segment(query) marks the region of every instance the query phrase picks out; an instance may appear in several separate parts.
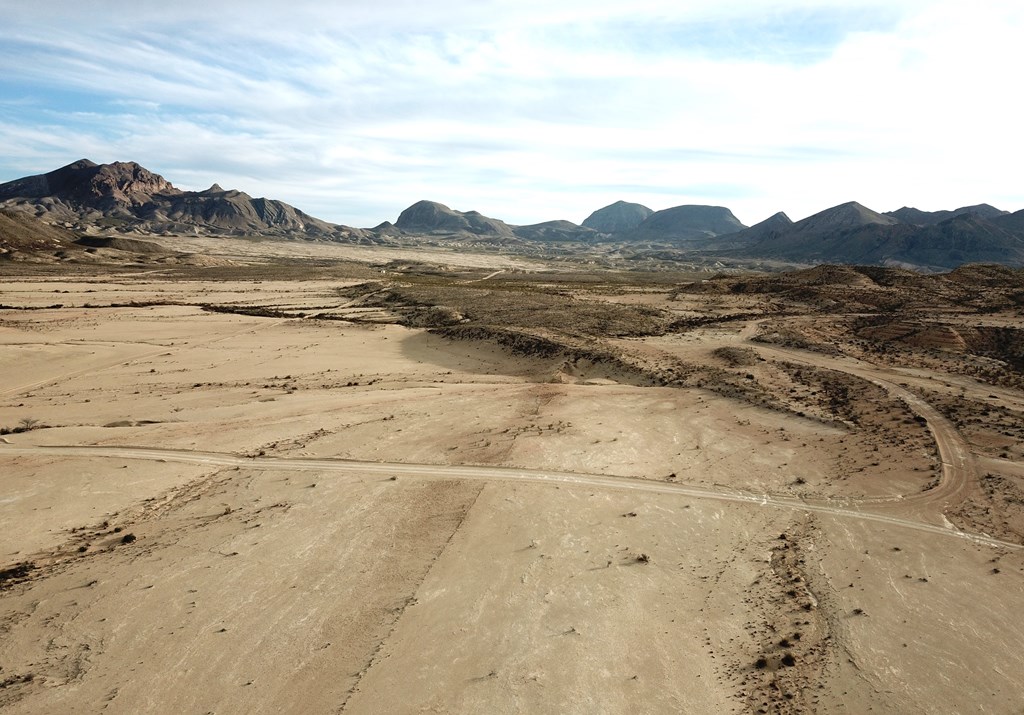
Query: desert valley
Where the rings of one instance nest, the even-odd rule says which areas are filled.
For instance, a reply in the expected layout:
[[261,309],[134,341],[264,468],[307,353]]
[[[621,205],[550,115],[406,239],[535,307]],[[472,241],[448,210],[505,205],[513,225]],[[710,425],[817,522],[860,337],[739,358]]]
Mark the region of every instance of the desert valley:
[[646,213],[623,203],[582,223],[517,227],[424,201],[390,224],[362,230],[330,225],[288,207],[230,191],[183,192],[138,165],[77,164],[0,186],[0,441],[0,708],[9,713],[620,713],[1023,713],[1024,704],[1024,243],[1018,214],[978,205],[940,215],[877,213],[852,202],[795,224],[787,218],[749,229],[712,206]]

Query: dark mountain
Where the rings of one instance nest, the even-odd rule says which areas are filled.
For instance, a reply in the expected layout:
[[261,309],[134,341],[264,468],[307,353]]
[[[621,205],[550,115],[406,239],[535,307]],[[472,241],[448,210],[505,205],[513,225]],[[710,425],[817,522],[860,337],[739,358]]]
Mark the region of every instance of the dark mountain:
[[46,174],[27,177],[0,185],[0,204],[28,211],[47,222],[78,226],[82,230],[96,227],[143,233],[198,233],[218,235],[266,235],[345,238],[362,232],[316,219],[280,201],[252,197],[240,191],[226,191],[216,184],[206,191],[188,192],[178,189],[162,177],[133,162],[118,162],[102,165],[83,159]]
[[1024,212],[1007,214],[984,204],[964,210],[940,222],[921,226],[902,222],[895,215],[881,214],[853,201],[822,211],[795,223],[781,212],[747,229],[727,208],[701,205],[679,206],[652,213],[629,231],[596,230],[593,226],[629,225],[648,209],[638,204],[619,202],[592,213],[583,227],[568,221],[551,221],[525,226],[513,226],[474,211],[459,212],[437,202],[421,201],[404,210],[393,227],[381,225],[375,233],[394,235],[425,235],[502,244],[514,251],[534,243],[587,243],[604,242],[673,244],[673,250],[745,259],[765,259],[799,263],[832,263],[897,265],[934,270],[950,269],[969,262],[996,262],[1024,266],[1024,229]]
[[967,213],[961,214],[937,224],[921,227],[895,226],[883,231],[869,229],[852,235],[850,239],[861,242],[866,247],[873,243],[858,262],[873,263],[895,263],[938,270],[956,268],[967,263],[997,263],[1024,267],[1024,235],[1007,230],[979,216]]
[[922,226],[902,223],[892,216],[879,214],[856,203],[847,203],[811,216],[774,235],[768,235],[745,247],[734,249],[736,255],[809,263],[886,264],[936,270],[947,269],[974,262],[995,262],[1012,265],[1024,265],[1024,236],[971,213],[964,213],[935,224]]
[[1012,232],[1024,234],[1024,210],[1011,213],[1005,213],[997,217],[990,219],[991,222],[999,227]]
[[734,233],[747,227],[732,214],[728,208],[723,207],[699,205],[683,205],[656,212],[643,221],[634,232],[638,237],[679,241],[691,241],[709,238],[720,235]]
[[910,207],[904,207],[895,211],[885,213],[885,215],[895,218],[904,223],[922,226],[933,225],[962,214],[971,214],[986,219],[991,219],[1008,213],[986,203],[972,206],[966,206],[951,211],[945,210],[929,212]]
[[794,223],[788,233],[811,235],[824,235],[868,225],[893,225],[899,223],[898,219],[880,214],[856,202],[852,201],[825,210]]
[[603,233],[613,233],[630,231],[636,229],[640,224],[654,213],[650,208],[640,204],[618,201],[610,205],[595,211],[582,222],[582,226]]
[[182,193],[162,177],[133,162],[117,162],[106,165],[98,165],[87,159],[83,159],[46,174],[31,176],[0,185],[0,200],[16,198],[53,198],[105,211],[117,210],[144,205],[159,195],[174,195]]
[[590,228],[580,226],[565,220],[556,220],[525,226],[517,226],[513,228],[514,234],[522,239],[544,242],[561,242],[592,241],[599,233]]
[[205,226],[236,234],[286,233],[328,235],[335,232],[338,227],[316,219],[285,203],[263,198],[254,198],[240,191],[234,190],[225,191],[215,184],[212,188],[202,192],[183,192],[177,195],[165,196],[163,200],[150,202],[137,212],[145,221],[166,231],[180,231],[192,226]]
[[733,233],[717,237],[708,244],[707,248],[717,250],[727,248],[742,248],[766,240],[770,240],[778,237],[793,226],[792,220],[783,212],[779,212],[752,226]]
[[823,256],[832,255],[847,234],[864,226],[880,225],[885,226],[899,224],[897,219],[877,213],[856,202],[849,202],[825,210],[785,227],[763,233],[742,250],[749,255],[807,262],[846,262],[844,258],[827,259]]
[[[823,263],[897,265],[934,270],[951,269],[966,263],[987,262],[1024,266],[1024,210],[1011,214],[986,204],[962,207],[953,211],[926,212],[907,207],[883,215],[851,201],[793,223],[781,212],[747,229],[726,207],[699,205],[678,206],[655,212],[639,204],[620,201],[593,212],[581,227],[569,221],[551,221],[516,227],[474,211],[460,212],[439,203],[422,200],[403,211],[394,225],[386,222],[371,230],[353,229],[324,222],[279,201],[256,197],[215,184],[203,191],[184,191],[133,161],[99,165],[84,158],[54,171],[0,184],[0,244],[0,253],[12,258],[34,254],[60,258],[61,252],[111,248],[77,243],[64,228],[95,237],[156,234],[247,235],[394,244],[419,237],[503,246],[510,251],[557,250],[549,244],[613,244],[631,256],[649,257],[658,254],[661,261],[723,259],[814,264]],[[567,245],[556,249],[567,253],[584,249]]]
[[465,212],[454,210],[442,204],[430,201],[422,200],[405,209],[400,215],[395,223],[396,227],[404,232],[415,234],[430,234],[434,233],[451,234],[470,234],[482,236],[514,237],[512,227],[497,219],[489,218],[475,211]]

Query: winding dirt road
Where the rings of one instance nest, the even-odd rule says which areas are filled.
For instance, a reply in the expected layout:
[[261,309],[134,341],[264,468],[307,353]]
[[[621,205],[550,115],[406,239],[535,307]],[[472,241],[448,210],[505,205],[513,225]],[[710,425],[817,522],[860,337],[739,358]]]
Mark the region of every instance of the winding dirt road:
[[942,476],[938,485],[926,491],[893,499],[860,500],[860,502],[880,505],[898,503],[901,509],[924,505],[937,508],[940,514],[950,507],[961,502],[978,487],[978,471],[969,444],[950,421],[921,397],[892,381],[891,376],[882,369],[850,358],[839,359],[821,355],[774,347],[766,347],[759,343],[751,343],[753,347],[766,356],[849,374],[876,384],[907,405],[910,410],[924,419],[936,445],[942,464]]

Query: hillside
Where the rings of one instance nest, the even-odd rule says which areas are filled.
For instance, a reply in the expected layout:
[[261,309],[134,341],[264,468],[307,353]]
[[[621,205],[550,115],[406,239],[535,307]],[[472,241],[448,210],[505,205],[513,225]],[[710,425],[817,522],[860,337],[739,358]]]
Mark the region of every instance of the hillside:
[[783,212],[779,212],[754,225],[736,232],[717,237],[707,245],[709,249],[735,248],[739,249],[763,241],[769,241],[779,237],[793,226],[793,221]]
[[943,210],[931,212],[921,210],[911,207],[904,207],[895,211],[885,213],[885,215],[893,217],[904,223],[924,226],[936,224],[963,214],[969,214],[986,219],[992,219],[1009,213],[987,204],[983,204],[967,206],[952,210]]
[[371,229],[351,228],[322,221],[286,203],[215,185],[201,191],[185,191],[134,161],[97,164],[85,158],[49,172],[0,184],[0,208],[38,219],[41,225],[71,230],[78,234],[134,236],[252,236],[414,247],[445,244],[486,247],[488,251],[619,265],[624,260],[633,268],[660,269],[722,267],[775,270],[788,266],[827,263],[894,265],[928,271],[948,270],[967,263],[992,262],[1015,266],[1024,265],[1024,210],[1013,214],[985,203],[950,210],[924,211],[909,206],[883,214],[851,200],[794,222],[782,211],[748,228],[725,206],[685,204],[655,211],[641,204],[619,201],[592,212],[581,225],[560,219],[519,226],[475,211],[459,211],[436,201],[420,200],[402,211],[394,223],[384,222]]
[[452,209],[445,205],[432,201],[422,200],[403,210],[394,225],[402,231],[414,234],[429,233],[462,233],[480,236],[488,235],[510,237],[514,235],[511,227],[500,220],[487,217],[476,211],[463,212]]
[[523,226],[517,226],[513,228],[515,235],[524,239],[542,242],[559,242],[592,241],[599,235],[598,231],[591,228],[580,226],[564,219]]
[[696,205],[682,205],[655,212],[642,222],[633,233],[633,237],[648,240],[667,240],[677,242],[691,242],[726,234],[731,234],[746,228],[732,213],[728,208],[716,206]]
[[30,215],[20,212],[0,209],[0,258],[14,258],[19,256],[44,252],[51,253],[73,248],[76,237],[73,233],[65,229],[49,225]]
[[118,162],[102,165],[83,159],[48,173],[21,178],[0,185],[0,205],[29,212],[48,223],[74,227],[80,231],[116,231],[149,234],[265,235],[335,238],[355,237],[362,232],[316,219],[283,202],[262,198],[254,198],[240,191],[226,191],[216,185],[205,191],[196,192],[182,191],[161,176],[133,162]]
[[847,203],[816,214],[776,233],[755,238],[750,245],[734,248],[735,253],[747,256],[767,257],[808,264],[832,262],[854,264],[899,265],[921,269],[938,270],[955,268],[966,263],[995,262],[1011,265],[1024,265],[1024,236],[971,213],[962,213],[935,224],[914,225],[901,222],[893,216],[880,214],[855,203]]
[[603,233],[614,233],[634,230],[645,220],[653,214],[653,210],[641,204],[625,202],[621,200],[593,212],[582,222],[582,226]]

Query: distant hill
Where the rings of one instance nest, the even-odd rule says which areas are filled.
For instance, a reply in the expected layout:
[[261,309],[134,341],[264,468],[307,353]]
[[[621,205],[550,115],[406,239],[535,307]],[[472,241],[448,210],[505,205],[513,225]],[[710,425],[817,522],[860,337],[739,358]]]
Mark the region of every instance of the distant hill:
[[[782,264],[815,264],[828,263],[890,265],[932,271],[947,270],[968,263],[987,262],[1024,267],[1024,211],[1009,213],[986,203],[933,212],[907,207],[882,214],[853,201],[835,206],[794,223],[782,212],[746,228],[726,206],[679,205],[656,212],[641,204],[619,201],[592,212],[580,226],[564,219],[519,226],[472,211],[459,211],[434,201],[419,201],[405,209],[393,224],[386,221],[371,229],[350,228],[319,220],[285,203],[226,189],[217,184],[203,191],[185,191],[133,161],[98,164],[84,158],[50,172],[0,183],[0,251],[10,258],[44,246],[70,245],[67,250],[104,250],[113,246],[82,245],[79,236],[136,238],[152,235],[246,235],[393,245],[445,242],[487,245],[507,252],[581,254],[600,244],[599,251],[628,260],[706,264],[721,261],[772,268]],[[80,236],[60,233],[65,228]]]
[[117,211],[144,205],[160,195],[178,195],[182,193],[162,177],[133,162],[117,162],[105,165],[99,165],[87,159],[82,159],[45,174],[26,177],[0,185],[0,200],[16,198],[42,199],[53,198],[72,204],[89,207],[101,211]]
[[794,223],[784,214],[776,214],[757,225],[733,234],[728,234],[709,244],[710,249],[732,248],[735,252],[744,256],[751,256],[809,263],[832,262],[846,262],[845,258],[828,256],[837,249],[836,242],[856,228],[866,225],[876,224],[889,225],[900,222],[896,219],[873,211],[852,201],[817,213]]
[[524,239],[542,242],[559,242],[590,241],[598,236],[598,231],[591,228],[581,226],[565,220],[557,220],[529,225],[512,227],[515,235]]
[[[510,225],[501,220],[485,216],[476,211],[462,212],[436,202],[423,200],[413,204],[401,213],[393,226],[407,235],[429,235],[456,239],[474,237],[500,239],[513,237],[533,242],[650,241],[675,243],[711,238],[719,234],[734,232],[745,227],[727,208],[697,205],[680,206],[656,212],[637,204],[629,204],[621,201],[592,213],[581,227],[564,219],[522,226]],[[614,225],[633,228],[613,229]]]
[[676,242],[680,240],[709,238],[719,234],[733,232],[744,227],[727,208],[695,205],[681,206],[654,213],[643,205],[618,202],[592,213],[582,226],[563,220],[551,221],[522,226],[514,226],[475,211],[461,212],[439,203],[425,200],[413,204],[401,213],[393,226],[409,235],[431,235],[470,236],[503,238],[514,237],[539,242],[590,241],[598,239],[618,241],[647,240]]
[[[965,263],[994,262],[1024,266],[1024,235],[1001,227],[995,221],[1008,219],[998,214],[991,222],[973,213],[962,213],[935,224],[919,225],[904,223],[892,215],[879,214],[855,202],[850,202],[821,212],[780,230],[753,239],[750,244],[733,248],[735,254],[803,263],[832,263],[896,265],[937,270],[955,268]],[[731,241],[734,235],[721,239]]]
[[992,222],[971,214],[962,214],[936,224],[922,227],[897,226],[885,231],[870,230],[851,236],[851,240],[858,241],[869,249],[863,253],[861,262],[897,264],[941,270],[956,268],[967,263],[998,263],[1017,266],[1024,266],[1024,235],[1006,230]]
[[165,179],[134,162],[118,162],[100,165],[85,158],[48,173],[26,177],[0,185],[0,205],[28,211],[46,222],[76,227],[80,230],[99,230],[156,234],[192,233],[218,235],[266,235],[340,238],[362,233],[357,229],[351,229],[316,219],[283,202],[250,196],[240,191],[226,191],[216,184],[206,191],[189,192],[178,189]]
[[137,212],[146,222],[167,231],[175,232],[195,227],[208,227],[216,232],[263,235],[270,233],[315,235],[328,236],[337,232],[340,227],[317,219],[283,202],[262,198],[254,198],[243,192],[235,190],[226,191],[215,185],[203,192],[186,192],[168,197],[164,200],[151,202]]
[[[776,220],[775,230],[763,231],[751,236],[751,241],[741,249],[746,255],[779,258],[809,262],[821,262],[816,258],[835,250],[835,243],[849,232],[867,225],[892,225],[900,223],[897,219],[879,214],[856,202],[848,202],[820,212],[787,226],[783,222]],[[834,261],[844,261],[837,257]]]
[[1004,212],[999,216],[990,219],[992,223],[1008,231],[1024,234],[1024,210],[1011,213]]
[[405,232],[415,234],[446,233],[465,233],[480,236],[493,236],[510,237],[514,236],[512,228],[501,220],[489,218],[475,211],[463,212],[452,209],[445,205],[433,201],[421,200],[404,210],[393,226]]
[[797,234],[814,235],[824,235],[868,225],[893,225],[899,223],[899,220],[876,212],[854,201],[851,201],[825,210],[794,223],[788,232]]
[[438,202],[422,200],[403,210],[394,224],[382,224],[373,230],[393,235],[395,229],[409,236],[431,236],[443,239],[481,241],[506,245],[522,245],[522,241],[544,243],[590,241],[597,235],[596,231],[565,220],[554,220],[531,225],[515,226],[506,223],[502,220],[488,217],[476,211],[461,212]]
[[621,200],[595,211],[582,222],[582,226],[599,232],[608,233],[626,232],[636,229],[640,224],[654,213],[652,209],[637,203],[630,203]]
[[793,221],[783,212],[779,212],[764,220],[754,225],[736,232],[717,237],[706,246],[711,249],[734,248],[741,249],[748,246],[777,238],[793,226]]
[[732,213],[728,208],[716,206],[698,205],[683,205],[655,212],[642,222],[632,233],[633,237],[651,240],[661,239],[678,242],[712,238],[724,234],[731,234],[746,228]]
[[984,203],[978,205],[962,207],[954,210],[944,210],[929,212],[910,207],[904,207],[895,211],[884,213],[887,215],[897,219],[901,222],[921,226],[933,225],[962,214],[971,214],[984,219],[990,219],[1009,213]]

